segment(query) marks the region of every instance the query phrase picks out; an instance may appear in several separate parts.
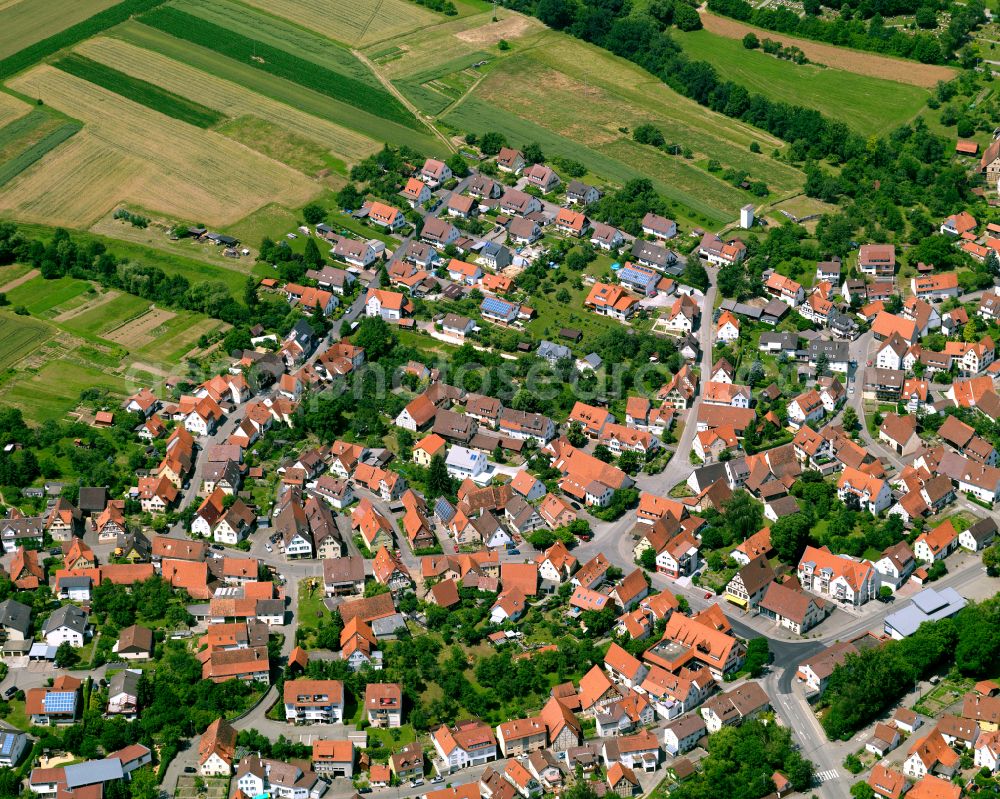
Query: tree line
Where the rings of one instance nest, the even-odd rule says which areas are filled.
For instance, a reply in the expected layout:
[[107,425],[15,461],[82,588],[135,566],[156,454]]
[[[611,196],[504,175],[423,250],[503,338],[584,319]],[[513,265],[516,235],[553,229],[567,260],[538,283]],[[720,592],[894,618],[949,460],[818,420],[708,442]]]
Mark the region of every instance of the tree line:
[[[708,7],[710,11],[770,30],[837,45],[911,59],[928,64],[944,64],[953,61],[958,51],[968,43],[970,32],[986,21],[983,5],[979,0],[961,4],[943,4],[950,15],[949,24],[941,34],[909,32],[899,28],[886,26],[884,17],[917,12],[917,27],[933,28],[937,26],[936,4],[910,0],[881,0],[875,3],[864,3],[856,10],[838,0],[821,4],[840,9],[840,16],[832,21],[819,17],[821,6],[819,0],[805,2],[806,14],[802,16],[787,8],[755,8],[745,0],[709,0]],[[963,63],[967,58],[966,53],[960,53]]]
[[709,63],[690,59],[665,30],[672,22],[683,28],[693,26],[685,18],[695,10],[683,2],[653,4],[647,12],[633,12],[631,4],[618,0],[515,0],[513,5],[517,10],[534,15],[549,26],[598,45],[637,64],[658,77],[677,92],[712,110],[756,126],[786,141],[799,143],[813,159],[834,155],[842,159],[848,158],[864,144],[844,123],[827,119],[818,111],[782,102],[773,101],[736,83],[722,79]]
[[12,223],[0,223],[0,266],[17,262],[32,265],[46,280],[67,276],[97,282],[106,288],[117,289],[154,302],[162,306],[203,313],[234,325],[250,323],[251,311],[232,297],[227,286],[222,281],[201,281],[192,284],[183,274],[169,274],[157,267],[117,257],[100,241],[89,239],[79,242],[65,228],[56,228],[49,242],[27,236]]

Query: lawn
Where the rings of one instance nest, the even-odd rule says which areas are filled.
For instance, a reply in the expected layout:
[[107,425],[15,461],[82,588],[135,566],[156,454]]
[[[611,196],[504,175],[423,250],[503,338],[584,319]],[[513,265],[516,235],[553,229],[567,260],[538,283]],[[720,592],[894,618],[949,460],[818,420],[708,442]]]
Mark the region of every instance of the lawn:
[[410,743],[414,741],[416,737],[414,729],[411,725],[406,724],[399,727],[390,729],[371,727],[366,728],[369,748],[376,747],[386,748],[395,753]]
[[226,233],[238,238],[248,246],[257,248],[266,236],[276,241],[282,239],[289,232],[294,232],[301,223],[297,214],[282,206],[272,205],[266,205],[258,211],[226,229]]
[[10,315],[6,314],[0,315],[0,370],[9,368],[32,352],[52,336],[52,331],[50,327],[38,321],[24,317]]
[[442,144],[430,134],[418,131],[340,101],[300,84],[269,73],[196,44],[182,40],[131,19],[110,32],[114,35],[140,47],[154,51],[238,85],[303,112],[335,123],[377,141],[398,145],[406,144],[418,150],[430,153],[439,152]]
[[323,603],[324,594],[321,583],[316,589],[311,591],[309,587],[314,581],[313,577],[299,582],[298,599],[298,626],[303,629],[316,631],[322,618],[330,615]]
[[[773,100],[811,107],[832,118],[843,121],[863,135],[881,134],[914,118],[925,105],[930,92],[918,87],[812,64],[798,65],[758,51],[747,50],[739,40],[724,37],[705,30],[677,34],[673,37],[693,59],[710,62],[722,77],[736,82]],[[780,40],[781,34],[774,33],[773,38]]]

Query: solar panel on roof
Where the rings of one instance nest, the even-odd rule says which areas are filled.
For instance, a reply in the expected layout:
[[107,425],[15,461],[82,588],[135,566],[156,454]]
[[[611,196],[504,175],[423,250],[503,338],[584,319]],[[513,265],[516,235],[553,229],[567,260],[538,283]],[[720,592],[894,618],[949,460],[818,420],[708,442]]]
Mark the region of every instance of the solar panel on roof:
[[0,739],[0,755],[5,757],[10,755],[13,749],[14,743],[16,738],[14,734],[6,733]]
[[505,314],[509,313],[514,307],[512,303],[493,297],[486,297],[483,301],[481,306],[483,310],[494,313]]
[[45,695],[43,699],[43,707],[46,713],[66,713],[74,710],[76,702],[76,692],[50,692]]

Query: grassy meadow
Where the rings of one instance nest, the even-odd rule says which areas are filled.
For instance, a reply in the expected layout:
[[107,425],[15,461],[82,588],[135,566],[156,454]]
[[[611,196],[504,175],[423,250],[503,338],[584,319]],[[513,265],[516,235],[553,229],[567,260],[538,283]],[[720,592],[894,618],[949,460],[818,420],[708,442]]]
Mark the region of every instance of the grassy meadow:
[[[921,88],[814,64],[797,65],[756,50],[747,50],[739,40],[727,38],[705,30],[684,33],[675,33],[673,37],[691,58],[711,63],[722,77],[738,83],[771,99],[811,107],[832,118],[840,119],[863,135],[882,133],[914,118],[925,105],[930,93]],[[773,38],[780,41],[781,34],[773,34]]]

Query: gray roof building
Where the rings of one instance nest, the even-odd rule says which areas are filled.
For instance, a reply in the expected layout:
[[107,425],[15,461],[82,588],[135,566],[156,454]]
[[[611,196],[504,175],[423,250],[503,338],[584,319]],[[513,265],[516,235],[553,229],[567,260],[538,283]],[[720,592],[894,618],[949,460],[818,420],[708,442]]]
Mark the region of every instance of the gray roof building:
[[913,634],[921,624],[927,621],[935,621],[953,616],[965,607],[968,602],[953,588],[947,587],[940,590],[933,588],[927,588],[915,595],[910,603],[886,617],[884,623],[885,633],[896,639],[901,639]]
[[85,786],[104,783],[123,779],[125,775],[122,766],[121,760],[117,758],[108,758],[99,760],[93,760],[64,767],[66,786],[69,790]]
[[536,353],[538,357],[543,358],[552,363],[564,358],[572,358],[572,351],[567,346],[556,344],[547,340],[542,340],[539,344]]
[[47,634],[64,626],[81,634],[86,631],[88,617],[84,611],[73,605],[64,605],[59,608],[47,619],[43,628],[43,633]]
[[7,599],[0,603],[0,627],[19,632],[22,636],[26,636],[30,628],[30,621],[31,611],[30,607],[11,599]]

